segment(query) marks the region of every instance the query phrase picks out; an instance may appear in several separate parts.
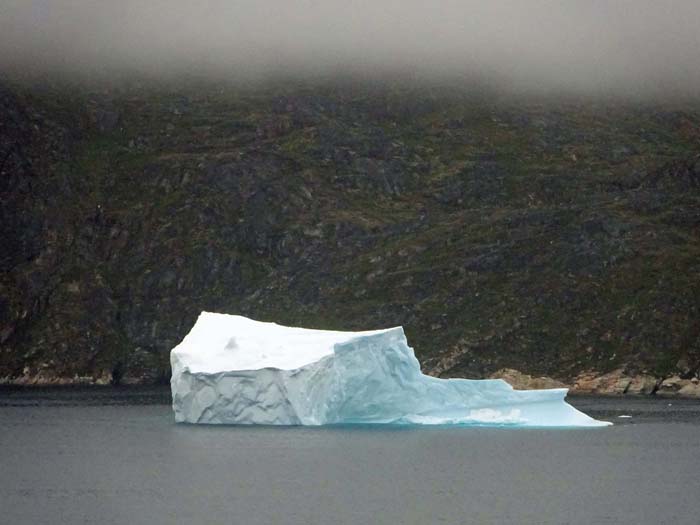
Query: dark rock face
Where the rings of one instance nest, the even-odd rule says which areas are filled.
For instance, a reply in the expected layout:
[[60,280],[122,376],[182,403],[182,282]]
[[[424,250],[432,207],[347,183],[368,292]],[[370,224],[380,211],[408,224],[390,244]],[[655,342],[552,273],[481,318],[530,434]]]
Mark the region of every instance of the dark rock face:
[[550,376],[571,384],[615,372],[616,378],[594,384],[642,392],[660,386],[647,378],[678,377],[691,382],[700,368],[700,195],[698,191],[700,108],[689,106],[672,112],[656,107],[621,107],[572,102],[501,101],[452,91],[426,93],[424,88],[323,85],[248,90],[199,85],[69,89],[59,86],[26,87],[6,82],[0,89],[0,380],[27,382],[154,382],[169,378],[168,352],[185,335],[201,310],[223,311],[292,325],[347,330],[404,325],[426,370],[436,375],[484,377],[509,367],[537,377]]
[[673,191],[683,191],[696,192],[700,191],[700,155],[696,155],[688,158],[670,162],[646,176],[643,180],[641,186],[650,189]]

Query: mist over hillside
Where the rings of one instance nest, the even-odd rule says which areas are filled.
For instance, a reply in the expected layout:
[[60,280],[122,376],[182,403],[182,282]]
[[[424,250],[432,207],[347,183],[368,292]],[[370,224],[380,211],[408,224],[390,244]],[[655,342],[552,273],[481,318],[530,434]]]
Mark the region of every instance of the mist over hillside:
[[424,2],[419,0],[341,1],[290,0],[188,2],[183,0],[100,2],[81,0],[6,1],[0,17],[0,68],[9,71],[51,72],[55,74],[91,76],[137,72],[150,75],[202,74],[217,78],[239,79],[278,76],[338,75],[373,76],[400,73],[410,78],[484,79],[505,89],[545,92],[558,91],[603,95],[672,97],[696,95],[700,84],[700,39],[697,28],[700,17],[700,4],[691,0],[677,0],[671,3],[648,0],[601,1],[475,0]]

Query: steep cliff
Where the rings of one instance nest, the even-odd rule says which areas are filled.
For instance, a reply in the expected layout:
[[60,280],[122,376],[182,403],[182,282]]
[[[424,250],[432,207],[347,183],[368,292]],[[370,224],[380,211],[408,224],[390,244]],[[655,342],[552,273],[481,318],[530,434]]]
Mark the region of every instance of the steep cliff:
[[426,371],[436,375],[484,377],[503,367],[565,380],[583,372],[694,376],[700,364],[700,105],[623,104],[616,101],[515,99],[465,88],[331,83],[253,86],[192,82],[163,87],[140,81],[88,88],[49,85],[33,88],[4,81],[0,90],[0,378],[13,381],[151,382],[168,378],[168,351],[183,338],[201,310],[228,312],[305,327],[350,330],[403,325]]

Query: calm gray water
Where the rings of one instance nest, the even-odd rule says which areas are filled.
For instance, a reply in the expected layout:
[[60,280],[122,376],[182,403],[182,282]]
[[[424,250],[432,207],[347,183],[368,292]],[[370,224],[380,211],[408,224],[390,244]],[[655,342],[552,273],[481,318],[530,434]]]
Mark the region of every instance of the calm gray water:
[[481,428],[299,428],[186,426],[173,424],[166,390],[0,390],[0,523],[94,523],[301,524],[618,523],[700,523],[700,403],[641,399],[573,398],[573,403],[596,417],[615,421],[615,427],[586,430],[549,430]]

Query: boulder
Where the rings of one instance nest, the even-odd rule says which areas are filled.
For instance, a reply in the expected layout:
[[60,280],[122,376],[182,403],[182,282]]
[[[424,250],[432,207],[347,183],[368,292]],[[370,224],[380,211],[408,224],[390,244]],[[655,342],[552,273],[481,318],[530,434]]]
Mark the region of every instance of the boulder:
[[700,383],[697,378],[691,379],[683,379],[677,374],[662,381],[659,386],[656,395],[663,397],[683,397],[700,398]]
[[544,376],[536,377],[523,373],[515,369],[503,368],[494,373],[489,376],[490,379],[501,379],[505,381],[515,389],[520,390],[546,389],[561,388],[567,388],[566,384],[552,378]]
[[648,375],[637,375],[632,378],[625,394],[640,395],[649,395],[655,392],[660,380],[655,377]]
[[586,372],[576,377],[572,391],[576,393],[589,394],[617,395],[626,393],[632,382],[632,378],[624,374],[623,369],[617,369],[606,374],[599,376],[591,372]]

